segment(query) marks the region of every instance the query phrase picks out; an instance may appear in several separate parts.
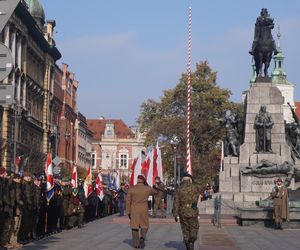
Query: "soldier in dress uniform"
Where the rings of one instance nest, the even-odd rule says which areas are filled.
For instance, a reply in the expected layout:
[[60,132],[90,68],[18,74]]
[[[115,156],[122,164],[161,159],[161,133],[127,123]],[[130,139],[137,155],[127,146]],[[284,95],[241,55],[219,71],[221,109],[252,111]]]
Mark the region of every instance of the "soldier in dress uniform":
[[[129,189],[126,200],[126,213],[130,219],[130,226],[132,230],[132,242],[134,248],[144,248],[144,243],[149,226],[148,209],[148,197],[152,194],[156,193],[147,183],[145,177],[139,174],[137,184]],[[141,228],[141,234],[139,231]]]
[[280,177],[276,182],[275,188],[273,190],[271,194],[272,200],[273,198],[274,211],[274,215],[276,227],[276,229],[283,229],[282,226],[283,220],[289,221],[289,217],[288,198],[288,192],[287,188],[283,185],[283,181]]
[[184,242],[187,250],[194,250],[194,243],[197,239],[199,226],[198,217],[198,211],[197,204],[200,192],[200,187],[193,183],[192,176],[186,173],[183,176],[181,186],[177,190],[175,194],[173,208],[173,215],[177,223],[178,220],[180,221],[183,237]]
[[161,182],[161,180],[159,176],[158,175],[155,179],[155,185],[152,187],[156,190],[156,194],[154,196],[154,202],[153,215],[154,219],[157,215],[157,211],[159,207],[160,210],[161,216],[161,218],[166,218],[165,211],[164,196],[165,198],[165,186],[163,182]]

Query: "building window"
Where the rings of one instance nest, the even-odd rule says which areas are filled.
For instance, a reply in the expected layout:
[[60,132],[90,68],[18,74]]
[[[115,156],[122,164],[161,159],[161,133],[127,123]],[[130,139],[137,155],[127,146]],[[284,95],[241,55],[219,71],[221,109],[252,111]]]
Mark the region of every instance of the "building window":
[[123,168],[127,169],[128,167],[128,155],[126,154],[120,154],[120,168]]
[[96,169],[96,153],[92,153],[92,169]]

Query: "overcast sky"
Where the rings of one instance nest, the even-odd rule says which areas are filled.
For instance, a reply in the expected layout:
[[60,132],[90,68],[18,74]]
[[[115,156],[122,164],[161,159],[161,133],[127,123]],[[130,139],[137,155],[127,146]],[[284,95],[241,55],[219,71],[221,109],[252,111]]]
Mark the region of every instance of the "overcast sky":
[[186,72],[187,56],[187,42],[188,8],[192,5],[193,17],[192,40],[192,62],[193,68],[198,61],[208,60],[212,68],[218,72],[218,83],[221,87],[232,89],[232,100],[240,102],[242,91],[248,88],[252,72],[251,67],[251,58],[248,53],[252,42],[255,21],[262,7],[268,8],[270,14],[274,19],[276,27],[273,32],[274,39],[277,33],[277,26],[280,25],[281,35],[281,44],[285,57],[285,69],[290,82],[297,84],[295,94],[296,100],[300,100],[300,79],[299,75],[300,61],[299,53],[300,39],[300,0],[253,0],[249,1],[233,0],[212,0],[208,1],[194,0],[95,0],[40,0],[44,7],[47,19],[55,19],[57,23],[56,43],[63,56],[59,63],[64,62],[68,64],[69,68],[80,82],[78,94],[78,109],[88,118],[96,118],[100,116],[115,119],[122,119],[129,125],[135,124],[140,108],[140,104],[150,98],[158,100],[162,95],[162,91],[173,87],[177,84],[182,72]]

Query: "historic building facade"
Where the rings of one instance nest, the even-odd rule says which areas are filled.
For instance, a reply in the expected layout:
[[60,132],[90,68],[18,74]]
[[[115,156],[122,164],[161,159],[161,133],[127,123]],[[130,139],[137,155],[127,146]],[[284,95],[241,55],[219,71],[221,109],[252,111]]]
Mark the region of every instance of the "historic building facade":
[[74,73],[70,72],[67,64],[63,63],[61,68],[62,74],[62,81],[63,101],[63,105],[60,120],[59,147],[58,145],[58,155],[62,161],[65,166],[70,167],[76,162],[76,143],[77,145],[76,136],[76,132],[77,108],[76,103],[77,95],[77,91],[79,83],[75,78]]
[[79,112],[78,113],[76,123],[76,142],[77,140],[76,149],[76,162],[77,166],[85,168],[88,168],[92,163],[92,140],[93,134],[91,130],[90,131],[87,125],[87,121],[85,116]]
[[1,106],[2,139],[1,152],[1,165],[16,172],[20,166],[13,167],[16,156],[20,156],[25,164],[22,168],[26,168],[33,172],[43,168],[43,162],[45,155],[50,149],[51,132],[53,127],[51,117],[51,99],[54,95],[54,81],[55,62],[62,57],[56,46],[53,37],[53,30],[56,22],[50,21],[45,25],[45,16],[44,11],[38,0],[28,0],[20,2],[3,30],[1,34],[1,41],[11,50],[14,62],[13,69],[8,78],[3,81],[4,84],[12,84],[14,87],[14,104],[11,106]]
[[130,174],[130,168],[134,159],[140,155],[141,151],[145,150],[144,145],[144,136],[136,129],[131,129],[121,120],[107,120],[103,118],[95,119],[87,120],[88,127],[93,132],[92,149],[92,166],[95,171],[100,169],[105,174],[112,172],[115,170],[119,172],[121,179],[127,179]]

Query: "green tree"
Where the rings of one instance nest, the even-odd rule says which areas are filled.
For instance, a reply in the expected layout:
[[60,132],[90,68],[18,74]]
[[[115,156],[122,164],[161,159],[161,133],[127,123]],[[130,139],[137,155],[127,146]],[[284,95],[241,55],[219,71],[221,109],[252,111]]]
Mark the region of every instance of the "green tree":
[[[215,176],[219,167],[219,150],[216,146],[219,141],[224,137],[224,130],[217,118],[222,117],[226,109],[229,109],[241,112],[241,105],[231,102],[229,98],[231,94],[230,90],[221,88],[216,83],[217,77],[217,73],[211,69],[207,61],[196,64],[196,69],[191,75],[191,114],[190,133],[192,162],[193,170],[196,178],[200,178],[203,181],[209,181]],[[150,99],[143,103],[142,102],[140,115],[138,121],[141,128],[146,134],[146,145],[155,144],[158,138],[162,138],[163,150],[163,159],[166,166],[167,173],[171,176],[173,175],[173,149],[169,142],[175,134],[179,140],[178,151],[178,160],[182,170],[184,169],[186,154],[186,125],[187,103],[187,74],[183,74],[175,88],[164,91],[163,96],[157,101]]]

